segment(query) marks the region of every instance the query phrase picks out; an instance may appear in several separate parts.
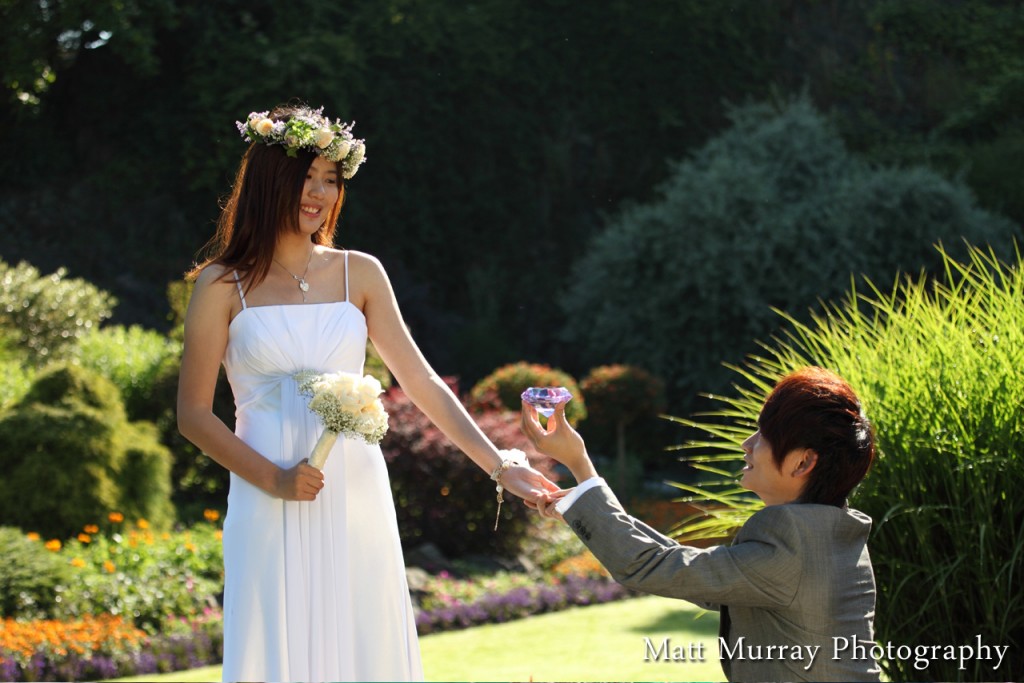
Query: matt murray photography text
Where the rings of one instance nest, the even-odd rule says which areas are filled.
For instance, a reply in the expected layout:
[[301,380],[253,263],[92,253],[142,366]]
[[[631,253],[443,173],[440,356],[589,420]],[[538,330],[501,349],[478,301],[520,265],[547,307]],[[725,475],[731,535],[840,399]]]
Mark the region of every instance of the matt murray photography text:
[[[736,660],[765,661],[787,660],[804,663],[803,670],[809,670],[820,655],[827,656],[836,661],[842,659],[865,660],[895,660],[912,661],[915,669],[925,671],[934,660],[959,661],[959,669],[964,670],[968,662],[981,661],[990,662],[993,670],[998,670],[1008,649],[1009,645],[990,645],[984,643],[981,635],[976,635],[973,643],[956,645],[903,645],[865,641],[852,634],[848,637],[833,637],[830,650],[823,651],[822,645],[752,645],[747,643],[745,637],[740,637],[732,644],[722,638],[717,639],[721,658]],[[705,661],[704,642],[691,642],[675,645],[668,636],[659,642],[644,637],[644,661],[671,662]]]

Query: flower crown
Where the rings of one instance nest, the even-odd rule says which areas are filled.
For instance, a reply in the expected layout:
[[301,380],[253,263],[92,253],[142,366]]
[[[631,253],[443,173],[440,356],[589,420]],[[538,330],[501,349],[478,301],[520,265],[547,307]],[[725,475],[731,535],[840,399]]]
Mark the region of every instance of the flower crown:
[[284,146],[289,157],[296,157],[299,149],[306,149],[332,162],[341,162],[342,175],[346,179],[351,179],[365,160],[365,141],[356,139],[352,135],[353,123],[344,124],[337,120],[333,122],[323,115],[323,107],[307,114],[296,114],[285,120],[276,121],[270,118],[270,112],[251,112],[245,122],[236,121],[236,125],[245,142]]

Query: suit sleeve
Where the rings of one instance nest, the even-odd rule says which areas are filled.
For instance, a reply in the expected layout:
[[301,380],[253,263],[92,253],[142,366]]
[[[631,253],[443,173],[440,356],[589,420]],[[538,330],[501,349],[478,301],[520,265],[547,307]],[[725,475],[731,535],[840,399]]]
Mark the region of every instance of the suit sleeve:
[[800,578],[801,564],[798,554],[798,530],[785,507],[768,507],[755,514],[744,526],[733,545],[701,549],[682,545],[656,532],[627,514],[606,486],[600,486],[584,493],[563,515],[567,523],[619,583],[629,588],[666,597],[684,599],[704,606],[708,603],[757,607],[777,607],[789,605],[794,598]]

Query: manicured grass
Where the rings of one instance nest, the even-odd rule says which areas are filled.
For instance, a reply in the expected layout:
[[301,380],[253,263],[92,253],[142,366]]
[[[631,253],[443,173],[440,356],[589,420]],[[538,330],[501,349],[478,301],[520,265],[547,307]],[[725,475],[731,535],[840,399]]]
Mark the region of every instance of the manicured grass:
[[[426,681],[720,681],[723,677],[717,654],[718,615],[708,614],[696,619],[699,609],[684,602],[655,597],[639,598],[536,616],[512,622],[426,636],[420,639]],[[703,642],[704,661],[645,662],[646,637],[658,648],[666,637],[671,639],[671,647],[684,649]],[[118,679],[122,681],[220,681],[220,667],[207,667],[168,675]]]
[[[718,614],[707,614],[696,620],[699,609],[685,602],[656,597],[645,597],[542,615],[499,625],[487,625],[463,631],[446,632],[421,638],[421,647],[425,676],[428,681],[719,681],[724,679],[717,655]],[[671,646],[686,648],[692,643],[703,643],[704,661],[645,662],[645,636],[658,648],[666,637],[671,639]]]

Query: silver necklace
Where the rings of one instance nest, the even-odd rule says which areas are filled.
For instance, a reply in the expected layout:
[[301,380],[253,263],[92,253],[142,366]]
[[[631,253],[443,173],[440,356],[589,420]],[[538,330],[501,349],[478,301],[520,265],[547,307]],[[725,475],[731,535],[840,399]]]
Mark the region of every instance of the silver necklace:
[[301,277],[294,274],[289,270],[275,258],[272,259],[280,266],[296,281],[299,288],[302,293],[302,298],[303,302],[306,302],[306,293],[311,288],[305,279],[310,265],[313,252],[315,247],[311,247],[309,257],[304,271]]

